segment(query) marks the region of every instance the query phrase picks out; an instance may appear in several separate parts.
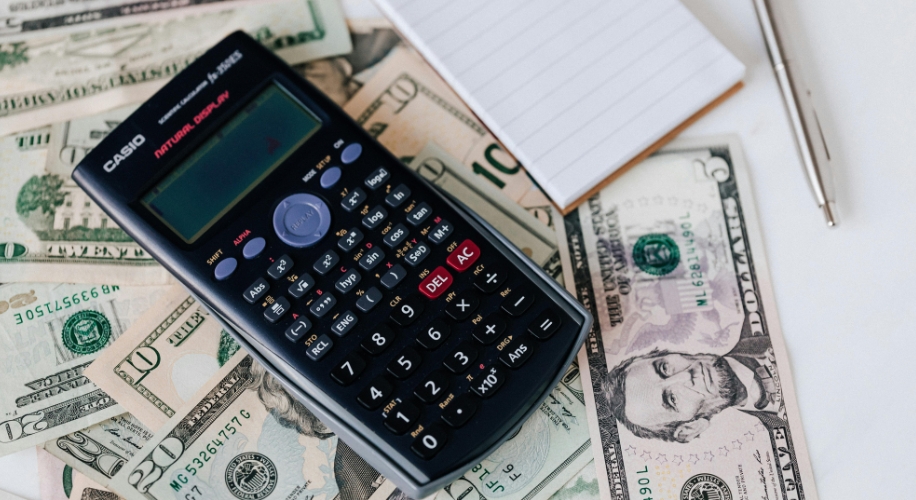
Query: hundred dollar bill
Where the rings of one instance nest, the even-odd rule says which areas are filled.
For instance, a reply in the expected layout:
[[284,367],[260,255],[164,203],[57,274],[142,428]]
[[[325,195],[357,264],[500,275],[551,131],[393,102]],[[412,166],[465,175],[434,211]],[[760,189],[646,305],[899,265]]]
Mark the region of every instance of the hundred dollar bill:
[[185,404],[233,355],[241,356],[240,347],[181,285],[173,285],[165,291],[159,301],[142,316],[111,346],[102,353],[85,371],[85,375],[154,433]]
[[677,142],[657,153],[585,202],[557,227],[567,287],[590,311],[596,320],[579,358],[583,376],[601,496],[605,499],[727,499],[758,498],[792,500],[817,498],[794,391],[788,357],[779,324],[743,154],[736,138]]
[[[455,481],[424,500],[459,500],[467,497],[479,500],[494,499],[517,500],[546,500],[592,460],[585,404],[578,365],[573,363],[547,399],[518,432],[492,454]],[[382,488],[373,495],[373,500],[394,500],[408,497],[387,482],[387,488]]]
[[121,229],[67,176],[47,173],[45,169],[49,128],[43,128],[11,136],[0,138],[0,163],[3,175],[0,192],[0,282],[42,282],[95,283],[101,280],[124,285],[159,284],[174,282],[173,278]]
[[131,323],[151,306],[163,291],[162,287],[122,287],[107,285],[63,285],[32,283],[16,283],[0,285],[0,378],[0,456],[14,452],[87,427],[123,412],[110,397],[92,383],[83,373],[88,364],[107,346],[124,333]]
[[111,489],[129,500],[243,499],[272,500],[297,499],[322,500],[366,500],[386,480],[382,477],[303,406],[284,391],[278,382],[248,356],[232,358],[181,412],[171,418],[135,457],[123,467],[110,484]]
[[171,78],[227,34],[243,29],[290,63],[299,63],[313,59],[350,52],[351,44],[340,6],[336,0],[280,0],[223,11],[192,15],[179,19],[137,24],[76,34],[0,44],[0,136],[141,101],[150,96]]
[[344,110],[389,150],[407,163],[430,141],[434,141],[473,172],[490,182],[512,200],[528,210],[550,205],[549,199],[534,184],[518,161],[508,153],[439,76],[416,55],[403,48],[397,48],[385,60],[372,77],[344,106]]
[[0,3],[0,42],[15,41],[38,36],[56,35],[76,31],[84,31],[98,27],[130,24],[168,17],[177,17],[205,10],[224,9],[241,5],[241,0],[183,0],[179,2],[164,2],[157,0],[81,0],[77,2],[69,1],[34,1],[8,0]]
[[43,446],[46,451],[59,459],[75,470],[104,487],[110,480],[146,443],[154,434],[128,412],[86,428],[46,442]]
[[556,277],[561,275],[555,232],[550,229],[509,199],[494,186],[471,172],[434,142],[430,142],[423,147],[412,160],[409,166],[437,186],[462,202],[491,224],[535,262]]

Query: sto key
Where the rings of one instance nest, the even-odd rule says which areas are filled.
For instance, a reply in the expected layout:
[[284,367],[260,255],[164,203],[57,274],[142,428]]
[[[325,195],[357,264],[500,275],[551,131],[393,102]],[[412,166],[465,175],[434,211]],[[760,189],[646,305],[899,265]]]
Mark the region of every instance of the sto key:
[[444,267],[440,266],[434,270],[420,283],[419,288],[420,292],[428,298],[432,300],[440,296],[443,292],[449,288],[453,281],[451,275]]

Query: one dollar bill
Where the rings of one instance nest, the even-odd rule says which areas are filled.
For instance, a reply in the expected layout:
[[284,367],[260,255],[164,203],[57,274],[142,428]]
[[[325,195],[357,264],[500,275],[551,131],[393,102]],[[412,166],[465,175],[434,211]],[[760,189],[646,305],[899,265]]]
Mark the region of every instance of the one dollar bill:
[[762,498],[792,500],[817,498],[786,352],[778,319],[743,155],[736,138],[676,142],[643,162],[565,217],[558,230],[567,288],[589,309],[596,321],[579,356],[590,414],[590,427],[601,496],[605,499],[719,499]]
[[0,286],[0,364],[3,368],[3,376],[0,380],[0,456],[14,452],[87,427],[124,412],[111,397],[95,386],[82,372],[101,350],[113,342],[144,312],[155,302],[163,290],[159,287],[122,287],[107,285],[59,285],[35,283],[15,283]]

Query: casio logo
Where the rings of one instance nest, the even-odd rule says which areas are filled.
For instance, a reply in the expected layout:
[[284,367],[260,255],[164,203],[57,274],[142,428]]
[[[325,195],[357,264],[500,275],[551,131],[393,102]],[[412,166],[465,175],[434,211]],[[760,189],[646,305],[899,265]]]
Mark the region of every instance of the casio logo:
[[112,172],[116,167],[136,150],[136,148],[145,143],[145,136],[138,134],[119,150],[121,151],[115,154],[111,159],[104,163],[103,168],[106,172]]

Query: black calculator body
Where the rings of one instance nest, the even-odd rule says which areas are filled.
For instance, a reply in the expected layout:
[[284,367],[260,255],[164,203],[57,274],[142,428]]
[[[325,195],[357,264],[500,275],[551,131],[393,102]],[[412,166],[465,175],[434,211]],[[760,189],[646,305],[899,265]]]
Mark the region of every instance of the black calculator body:
[[270,372],[355,451],[412,497],[426,496],[468,470],[513,434],[551,391],[581,345],[592,321],[584,309],[515,247],[474,214],[405,167],[334,104],[248,35],[233,33],[190,65],[106,137],[77,167],[72,177],[120,226],[184,284]]

